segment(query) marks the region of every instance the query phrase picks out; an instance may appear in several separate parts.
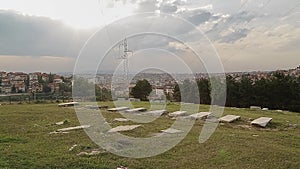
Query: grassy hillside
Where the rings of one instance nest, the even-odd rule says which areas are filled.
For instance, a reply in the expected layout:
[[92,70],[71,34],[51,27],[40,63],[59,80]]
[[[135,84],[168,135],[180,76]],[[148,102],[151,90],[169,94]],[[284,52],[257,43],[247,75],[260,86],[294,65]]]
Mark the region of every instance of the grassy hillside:
[[[95,149],[102,150],[90,140],[83,130],[72,131],[67,134],[48,134],[60,128],[80,125],[73,108],[60,108],[55,104],[23,104],[21,105],[4,105],[0,106],[0,168],[103,168],[114,169],[122,165],[132,169],[153,168],[174,168],[187,169],[212,168],[292,168],[296,169],[300,168],[300,113],[269,111],[258,111],[247,109],[226,108],[224,114],[232,114],[242,116],[241,120],[231,124],[220,124],[216,131],[208,141],[202,144],[198,143],[199,134],[203,125],[203,121],[197,121],[187,137],[174,148],[158,156],[142,159],[131,159],[117,156],[103,150],[103,153],[92,156],[77,156],[77,154],[83,151],[89,152]],[[163,116],[155,121],[129,132],[123,133],[132,136],[148,137],[150,133],[154,133],[171,125],[173,121],[166,116]],[[272,123],[265,129],[249,126],[249,118],[252,119],[263,116],[273,117]],[[114,126],[121,124],[133,124],[130,122],[113,122],[114,117],[121,117],[121,114],[104,112],[104,115],[107,119]],[[170,111],[174,111],[179,108],[177,104],[171,104],[166,107]],[[60,126],[53,124],[64,120],[67,122]],[[137,103],[137,106],[143,106],[148,107],[148,103]],[[201,111],[207,111],[209,106],[201,106]],[[75,144],[79,145],[71,151],[68,150]],[[112,108],[113,103],[103,103]]]

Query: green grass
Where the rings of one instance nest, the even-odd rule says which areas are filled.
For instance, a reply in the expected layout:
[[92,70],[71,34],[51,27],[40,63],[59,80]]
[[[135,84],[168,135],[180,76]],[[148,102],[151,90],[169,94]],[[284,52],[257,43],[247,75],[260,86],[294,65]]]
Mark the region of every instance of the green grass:
[[[296,169],[300,168],[300,113],[268,111],[256,111],[248,109],[240,109],[226,108],[224,114],[232,114],[242,116],[241,120],[231,124],[220,124],[216,131],[209,140],[202,144],[198,143],[199,134],[203,125],[203,121],[197,121],[192,129],[185,139],[172,149],[160,155],[154,157],[141,159],[132,159],[117,156],[108,152],[104,152],[98,155],[92,156],[76,156],[80,151],[89,151],[100,148],[90,140],[83,130],[72,131],[67,134],[59,134],[49,135],[49,132],[55,131],[56,129],[80,125],[73,108],[60,108],[55,104],[18,104],[16,105],[4,105],[0,106],[0,168],[101,168],[114,169],[122,165],[134,169],[151,168],[155,169],[160,168],[166,169],[171,168],[189,169],[210,168],[292,168]],[[122,133],[129,136],[148,137],[152,134],[168,127],[174,122],[165,116],[130,132]],[[272,117],[273,121],[267,128],[249,127],[249,119],[253,119],[262,116]],[[112,121],[116,117],[121,117],[121,115],[116,113],[109,113],[104,110],[103,114],[114,127],[120,124],[133,124],[133,122],[117,123]],[[167,105],[166,109],[170,111],[174,111],[179,109],[179,104],[172,103]],[[135,103],[136,108],[142,106],[149,108],[149,103]],[[209,107],[200,105],[200,111],[207,111]],[[60,121],[67,121],[61,126],[53,125]],[[75,144],[79,145],[71,151],[68,149]],[[112,107],[112,102],[102,103]]]

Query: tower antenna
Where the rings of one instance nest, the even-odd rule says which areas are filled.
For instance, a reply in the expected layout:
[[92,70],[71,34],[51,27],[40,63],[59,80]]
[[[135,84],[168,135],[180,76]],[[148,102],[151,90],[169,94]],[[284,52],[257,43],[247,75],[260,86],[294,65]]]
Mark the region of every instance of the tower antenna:
[[127,84],[128,82],[128,78],[129,72],[128,74],[129,70],[128,59],[129,54],[133,55],[133,51],[128,48],[128,44],[127,39],[126,37],[120,44],[119,47],[120,59],[124,60],[123,61],[124,80],[125,80]]

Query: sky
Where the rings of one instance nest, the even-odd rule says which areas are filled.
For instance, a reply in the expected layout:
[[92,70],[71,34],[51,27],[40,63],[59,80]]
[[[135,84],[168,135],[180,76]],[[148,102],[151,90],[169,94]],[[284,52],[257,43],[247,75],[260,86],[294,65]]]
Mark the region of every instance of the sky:
[[[226,72],[243,71],[258,71],[294,68],[300,65],[300,2],[296,0],[281,1],[277,0],[233,0],[227,1],[215,0],[90,0],[25,0],[0,0],[0,71],[19,71],[32,72],[36,71],[49,72],[72,72],[75,65],[86,67],[82,70],[88,70],[96,62],[102,71],[113,71],[117,69],[122,70],[119,46],[112,43],[128,36],[128,44],[133,53],[129,58],[129,71],[139,71],[148,66],[157,67],[170,72],[183,73],[191,71],[196,72],[205,72],[215,65],[209,62],[219,61]],[[153,32],[157,34],[145,34],[129,36],[137,32]],[[193,51],[199,51],[197,56]],[[108,55],[102,56],[104,52]]]

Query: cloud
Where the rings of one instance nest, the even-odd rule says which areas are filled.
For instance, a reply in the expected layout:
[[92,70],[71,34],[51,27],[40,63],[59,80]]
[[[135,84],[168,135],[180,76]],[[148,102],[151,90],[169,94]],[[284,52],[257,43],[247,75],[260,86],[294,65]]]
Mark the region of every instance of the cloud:
[[26,56],[0,55],[0,66],[2,71],[19,71],[32,72],[36,71],[47,72],[67,72],[72,71],[75,63],[75,58],[69,57],[62,57],[44,56],[38,57]]
[[249,29],[240,29],[236,31],[234,31],[231,33],[227,35],[222,37],[221,42],[230,43],[232,43],[236,41],[246,37],[250,31]]
[[52,20],[48,18],[44,17],[39,17],[24,15],[20,14],[13,11],[7,11],[1,10],[0,13],[0,49],[1,47],[0,55],[16,55],[39,56],[47,55],[52,56],[77,56],[80,49],[91,32],[79,31],[66,26],[62,23],[56,20]]
[[241,39],[247,36],[247,35],[251,30],[250,23],[256,16],[247,12],[244,11],[237,14],[231,15],[233,16],[225,15],[215,15],[215,19],[216,18],[213,22],[214,23],[210,30],[206,31],[206,33],[211,40],[215,41],[219,41],[223,42],[232,43]]
[[[153,18],[158,16],[150,16],[146,18],[137,17],[132,17],[125,22],[121,21],[106,28],[105,38],[107,38],[107,43],[127,33],[133,33],[137,30],[143,30],[146,32],[160,32],[167,29],[167,36],[178,36],[188,43],[202,44],[206,42],[204,37],[199,34],[199,30],[203,32],[209,39],[216,46],[222,57],[227,58],[233,56],[233,61],[239,69],[246,65],[243,61],[249,61],[251,57],[257,59],[258,56],[267,58],[265,61],[273,56],[279,58],[279,54],[287,56],[291,55],[290,59],[294,59],[297,52],[299,53],[299,23],[296,11],[299,8],[298,1],[294,0],[287,2],[271,1],[267,0],[253,1],[248,1],[244,4],[239,0],[235,0],[228,2],[202,0],[204,1],[192,0],[117,0],[118,4],[133,4],[136,13],[143,12],[161,12],[161,18],[157,20]],[[94,30],[77,30],[67,26],[62,22],[44,17],[38,17],[30,15],[25,15],[12,11],[0,11],[0,55],[15,55],[27,57],[40,58],[39,56],[48,56],[71,57],[75,58],[83,45]],[[148,48],[166,49],[173,53],[179,52],[184,56],[188,56],[184,46],[175,40],[170,38],[148,35],[143,35],[133,39],[127,38],[131,49],[137,51]],[[171,19],[162,14],[166,13],[176,17],[183,18],[192,23],[195,27],[190,26],[181,20]],[[97,40],[94,47],[88,51],[90,56],[102,50],[97,48]],[[155,61],[148,57],[140,56],[140,60],[146,62]],[[113,8],[114,3],[109,3],[110,7]],[[279,62],[284,62],[282,58]],[[251,64],[256,64],[252,60]],[[5,63],[1,62],[1,67]]]

